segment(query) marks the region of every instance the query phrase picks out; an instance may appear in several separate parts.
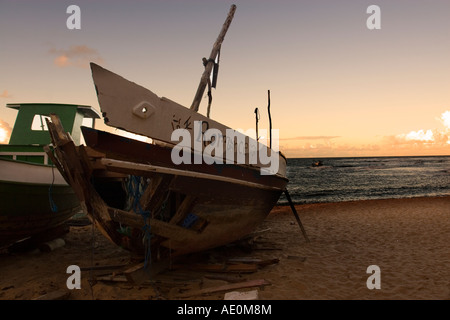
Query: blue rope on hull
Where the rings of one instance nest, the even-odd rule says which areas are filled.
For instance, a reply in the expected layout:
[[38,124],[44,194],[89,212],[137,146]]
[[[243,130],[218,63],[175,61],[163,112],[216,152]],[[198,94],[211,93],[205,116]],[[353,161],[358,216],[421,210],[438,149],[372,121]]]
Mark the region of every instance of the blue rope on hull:
[[146,268],[151,264],[151,225],[147,224],[147,220],[150,216],[150,210],[143,210],[143,209],[140,203],[140,200],[143,193],[147,184],[145,178],[137,176],[131,175],[128,182],[127,188],[128,193],[133,199],[131,206],[134,212],[143,216],[145,223],[144,228],[143,226],[144,236],[143,241],[146,248],[145,255],[144,265],[144,269],[148,269]]

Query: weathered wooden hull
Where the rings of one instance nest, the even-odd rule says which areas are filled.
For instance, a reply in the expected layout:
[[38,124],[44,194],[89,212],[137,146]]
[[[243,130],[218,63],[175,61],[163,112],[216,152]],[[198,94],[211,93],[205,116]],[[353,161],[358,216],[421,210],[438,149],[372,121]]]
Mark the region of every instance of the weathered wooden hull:
[[71,187],[65,182],[58,170],[50,166],[0,159],[0,246],[5,246],[26,238],[45,232],[61,225],[81,209],[79,202]]
[[[260,188],[228,181],[219,181],[212,178],[201,178],[189,176],[181,176],[165,174],[162,176],[168,181],[167,194],[163,193],[160,195],[165,202],[152,208],[145,208],[152,212],[157,211],[164,206],[173,205],[177,196],[194,199],[192,204],[183,217],[170,232],[160,234],[163,238],[161,245],[173,250],[173,254],[182,254],[199,251],[233,242],[252,232],[266,217],[277,202],[284,189],[272,189]],[[109,168],[117,172],[136,174],[144,178],[156,179],[158,175],[144,170],[140,171],[135,169],[130,171],[118,168]],[[160,215],[164,217],[173,217],[178,207],[173,209],[169,208]],[[190,216],[196,219],[200,225],[191,227],[187,225]],[[113,198],[115,202],[119,198],[125,199],[125,195],[120,190]],[[102,190],[102,183],[97,183],[96,190]],[[131,210],[135,214],[139,214],[139,210]],[[107,187],[108,192],[112,190]]]
[[[193,172],[206,175],[210,175],[210,179],[221,179],[218,177],[226,177],[238,184],[243,181],[256,187],[278,189],[284,190],[287,180],[283,175],[261,175],[259,167],[253,166],[229,164],[221,164],[213,163],[212,165],[191,163],[187,164],[182,163],[177,165],[173,163],[171,156],[172,148],[167,146],[162,146],[143,142],[102,131],[86,127],[81,128],[87,146],[104,155],[105,158],[114,159],[143,164],[150,164],[180,171]],[[283,163],[284,167],[287,164]]]
[[[227,244],[237,240],[252,232],[267,216],[278,200],[282,190],[271,190],[257,189],[242,185],[237,185],[232,183],[191,177],[185,177],[164,175],[171,181],[167,190],[168,194],[160,195],[163,199],[161,204],[147,209],[151,212],[159,212],[163,206],[174,206],[160,212],[159,217],[169,222],[179,208],[173,204],[177,201],[176,197],[181,195],[182,199],[191,198],[193,203],[179,222],[170,226],[165,223],[154,228],[162,228],[166,225],[168,229],[163,231],[156,229],[152,231],[153,227],[150,222],[150,233],[160,237],[160,245],[172,250],[172,255],[191,253]],[[143,176],[151,179],[157,177],[156,175],[142,172]],[[118,190],[114,199],[126,197]],[[140,211],[131,209],[131,213],[139,217]],[[197,224],[189,225],[189,218],[195,219]],[[95,188],[102,193],[102,186],[100,182]],[[124,239],[123,245],[128,239]],[[141,225],[136,227],[145,227]],[[140,237],[144,236],[143,232]]]
[[177,166],[170,159],[171,148],[145,143],[96,130],[82,128],[87,146],[76,147],[57,129],[50,125],[50,130],[54,132],[57,157],[63,172],[74,189],[87,215],[94,221],[101,232],[116,244],[139,254],[145,254],[149,248],[153,259],[157,259],[200,251],[230,243],[239,239],[253,231],[264,220],[278,200],[288,181],[285,177],[275,175],[269,176],[260,175],[259,169],[241,165],[225,165],[221,166],[204,164]]

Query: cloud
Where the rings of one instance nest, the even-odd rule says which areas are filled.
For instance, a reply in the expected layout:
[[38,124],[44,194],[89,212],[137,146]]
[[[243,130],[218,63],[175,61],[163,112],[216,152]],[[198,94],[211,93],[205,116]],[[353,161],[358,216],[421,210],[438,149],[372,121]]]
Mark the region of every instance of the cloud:
[[401,138],[403,138],[407,141],[418,141],[429,142],[434,141],[434,136],[433,131],[429,129],[430,130],[424,131],[426,130],[412,131],[405,135],[401,135],[400,134]]
[[384,152],[383,148],[379,145],[375,144],[353,145],[345,144],[336,144],[332,143],[322,144],[316,144],[306,143],[302,145],[288,146],[284,145],[279,148],[287,157],[298,157],[303,158],[308,157],[312,158],[323,157],[352,157],[374,155],[379,155]]
[[3,93],[0,94],[0,98],[10,98],[12,97],[7,90],[4,90]]
[[450,111],[444,111],[437,120],[444,126],[440,128],[426,129],[412,130],[408,132],[395,135],[380,137],[377,140],[367,144],[360,144],[346,143],[341,140],[334,140],[337,138],[346,138],[339,136],[302,136],[280,139],[280,150],[288,157],[318,157],[347,156],[351,157],[360,156],[399,156],[422,155],[436,155],[449,154],[450,150]]
[[391,145],[395,146],[406,147],[410,146],[419,147],[445,147],[450,145],[450,111],[445,111],[438,120],[444,125],[444,129],[421,129],[416,131],[412,131],[394,136],[387,137],[386,141],[389,141]]
[[65,67],[71,67],[71,66],[83,68],[88,68],[90,62],[102,63],[103,59],[96,50],[85,45],[79,45],[75,46],[71,46],[67,49],[57,49],[53,48],[48,51],[52,55],[56,55],[56,58],[54,60],[54,64],[58,67],[64,68]]
[[440,119],[448,131],[449,129],[450,131],[450,111],[446,111],[442,114]]
[[12,129],[7,122],[3,121],[4,120],[0,119],[0,142],[1,144],[5,144],[8,143],[12,130]]

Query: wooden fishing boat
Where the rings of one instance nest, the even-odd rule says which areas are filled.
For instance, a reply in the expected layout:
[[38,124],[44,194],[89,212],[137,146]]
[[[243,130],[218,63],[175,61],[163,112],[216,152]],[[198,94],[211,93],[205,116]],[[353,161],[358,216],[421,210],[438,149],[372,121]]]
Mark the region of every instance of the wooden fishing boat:
[[0,145],[0,247],[9,245],[17,241],[47,233],[51,230],[59,226],[80,210],[79,202],[72,189],[53,165],[43,148],[50,143],[50,138],[45,121],[50,113],[58,114],[78,145],[81,135],[79,130],[84,118],[90,119],[93,125],[93,119],[101,117],[95,110],[88,106],[61,104],[37,103],[27,103],[25,104],[8,104],[7,107],[17,109],[18,113],[12,133],[8,144]]
[[316,160],[312,162],[311,166],[314,167],[320,167],[324,165],[322,160]]
[[[91,64],[92,75],[104,120],[107,125],[150,138],[144,142],[103,131],[81,127],[86,145],[77,146],[67,134],[57,116],[52,116],[48,124],[52,138],[54,150],[48,153],[77,195],[85,212],[105,236],[118,245],[154,261],[200,251],[230,243],[250,234],[266,217],[286,189],[286,158],[280,153],[246,136],[245,150],[246,162],[238,161],[236,144],[237,138],[233,142],[233,161],[229,163],[229,157],[214,154],[216,162],[201,154],[208,148],[208,142],[194,133],[196,125],[204,129],[214,129],[221,134],[237,132],[198,112],[198,105],[209,79],[209,74],[213,67],[216,56],[235,9],[233,5],[205,68],[199,88],[190,109],[166,98],[161,98],[149,90],[95,64]],[[180,152],[178,142],[172,141],[172,133],[179,128],[187,130],[190,140],[184,142],[191,147],[182,148],[186,161],[178,164],[173,160],[174,154]],[[250,162],[251,145],[256,146],[259,153],[265,152],[277,164],[275,169],[265,161]],[[201,149],[193,148],[199,141]]]

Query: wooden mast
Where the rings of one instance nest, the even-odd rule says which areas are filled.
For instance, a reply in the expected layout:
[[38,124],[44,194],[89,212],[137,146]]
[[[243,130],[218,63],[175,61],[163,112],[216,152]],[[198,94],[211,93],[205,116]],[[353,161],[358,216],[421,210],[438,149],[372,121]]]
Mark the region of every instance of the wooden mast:
[[195,111],[198,112],[199,107],[202,97],[210,76],[212,70],[215,63],[214,63],[220,49],[226,33],[230,25],[236,10],[236,5],[233,4],[231,7],[227,17],[224,23],[221,31],[216,41],[213,46],[210,56],[208,60],[205,59],[206,61],[205,69],[202,75],[199,86],[196,93],[192,104],[190,108]]

